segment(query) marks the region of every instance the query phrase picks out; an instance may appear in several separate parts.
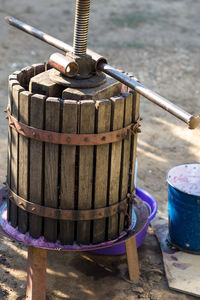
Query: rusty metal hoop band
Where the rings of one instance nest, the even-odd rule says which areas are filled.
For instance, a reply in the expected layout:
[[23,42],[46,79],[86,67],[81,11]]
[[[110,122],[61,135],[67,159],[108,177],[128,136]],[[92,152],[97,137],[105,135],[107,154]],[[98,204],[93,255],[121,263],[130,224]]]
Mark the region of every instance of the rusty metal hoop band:
[[29,126],[19,121],[15,118],[7,111],[8,124],[20,134],[28,138],[34,139],[40,141],[49,143],[67,145],[87,146],[94,145],[99,145],[118,142],[124,139],[129,139],[129,134],[135,134],[140,132],[140,118],[135,122],[119,130],[112,131],[103,133],[93,134],[75,134],[61,133],[50,131],[40,129]]
[[113,216],[114,214],[124,212],[125,216],[127,214],[129,202],[129,198],[128,197],[121,201],[113,205],[106,207],[96,209],[82,210],[76,210],[60,209],[47,207],[39,205],[35,203],[30,202],[24,199],[16,194],[9,188],[10,195],[9,199],[20,208],[25,211],[41,217],[43,217],[60,220],[80,221],[83,220],[92,220],[104,218]]

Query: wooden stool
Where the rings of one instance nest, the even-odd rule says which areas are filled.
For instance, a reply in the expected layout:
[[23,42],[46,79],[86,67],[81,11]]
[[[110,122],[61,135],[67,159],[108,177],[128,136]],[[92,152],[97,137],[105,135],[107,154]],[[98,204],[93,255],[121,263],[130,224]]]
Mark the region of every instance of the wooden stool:
[[[47,254],[48,249],[37,248],[30,246],[28,248],[27,275],[27,280],[26,299],[31,300],[46,300],[46,276]],[[139,279],[139,266],[135,235],[130,237],[125,241],[127,260],[129,275],[130,280],[135,283],[137,283]]]

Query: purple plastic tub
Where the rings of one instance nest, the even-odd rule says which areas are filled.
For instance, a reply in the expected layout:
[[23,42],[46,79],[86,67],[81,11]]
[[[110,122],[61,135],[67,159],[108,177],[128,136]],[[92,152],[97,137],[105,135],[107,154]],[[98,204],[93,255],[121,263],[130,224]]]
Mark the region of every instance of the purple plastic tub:
[[[151,220],[155,217],[157,210],[157,203],[156,201],[149,193],[142,189],[137,187],[136,190],[136,195],[142,199],[142,201],[146,202],[149,206],[151,210],[151,212],[149,216],[146,224],[142,230],[136,234],[136,243],[138,249],[142,244],[145,238],[148,227]],[[114,245],[112,245],[109,247],[104,248],[90,251],[90,252],[103,255],[121,255],[126,253],[125,244],[125,243],[123,240],[122,242]]]

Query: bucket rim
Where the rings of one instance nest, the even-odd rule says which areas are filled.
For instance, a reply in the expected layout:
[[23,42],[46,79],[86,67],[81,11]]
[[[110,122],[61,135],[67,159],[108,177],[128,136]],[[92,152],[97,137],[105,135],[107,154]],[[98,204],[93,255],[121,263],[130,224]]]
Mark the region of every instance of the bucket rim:
[[175,185],[174,183],[170,182],[169,174],[172,170],[182,166],[194,165],[198,165],[199,169],[200,167],[200,162],[193,162],[189,163],[186,163],[177,165],[173,167],[168,170],[166,176],[166,180],[168,184],[169,185],[178,191],[184,193],[184,194],[199,198],[200,198],[200,193],[198,194],[193,193],[193,194],[182,190]]

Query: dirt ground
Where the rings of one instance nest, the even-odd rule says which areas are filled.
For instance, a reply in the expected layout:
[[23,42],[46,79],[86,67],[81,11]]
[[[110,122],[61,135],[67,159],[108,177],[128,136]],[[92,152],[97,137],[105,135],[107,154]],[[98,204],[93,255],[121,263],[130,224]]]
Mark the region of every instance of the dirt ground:
[[[191,113],[200,114],[200,28],[199,24],[200,6],[199,0],[153,0],[145,1],[125,0],[121,1],[111,0],[92,0],[88,47],[107,57],[110,64],[133,73],[142,83],[158,92]],[[131,284],[127,280],[126,256],[114,257],[105,257],[92,254],[64,253],[51,252],[48,257],[47,284],[47,290],[48,298],[53,300],[66,299],[113,299],[118,300],[149,299],[153,300],[164,299],[195,299],[194,297],[169,290],[165,277],[160,247],[150,227],[145,242],[139,250],[141,277],[138,285]],[[35,39],[8,26],[3,19],[5,15],[11,15],[22,20],[71,44],[73,39],[74,1],[65,0],[33,1],[0,0],[0,178],[0,188],[5,180],[6,172],[7,128],[4,111],[7,105],[7,78],[10,73],[31,64],[46,61],[54,49]],[[166,214],[167,208],[167,193],[166,174],[167,170],[176,165],[188,162],[200,162],[200,129],[192,131],[187,129],[186,125],[143,98],[141,100],[142,132],[139,138],[138,153],[138,170],[137,185],[151,193],[157,201],[161,213]],[[0,243],[0,299],[21,299],[25,293],[26,279],[26,247],[2,237]]]

